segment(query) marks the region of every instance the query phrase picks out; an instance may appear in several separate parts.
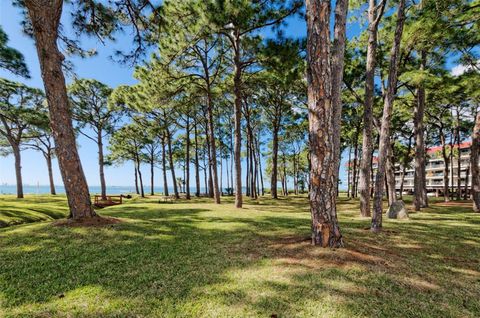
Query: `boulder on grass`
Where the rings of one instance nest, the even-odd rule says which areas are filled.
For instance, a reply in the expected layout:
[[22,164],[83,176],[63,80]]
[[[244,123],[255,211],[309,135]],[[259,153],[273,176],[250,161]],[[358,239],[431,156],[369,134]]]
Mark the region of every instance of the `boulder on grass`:
[[389,208],[387,212],[387,218],[392,219],[408,219],[409,217],[405,204],[403,201],[397,201],[393,203],[392,203]]

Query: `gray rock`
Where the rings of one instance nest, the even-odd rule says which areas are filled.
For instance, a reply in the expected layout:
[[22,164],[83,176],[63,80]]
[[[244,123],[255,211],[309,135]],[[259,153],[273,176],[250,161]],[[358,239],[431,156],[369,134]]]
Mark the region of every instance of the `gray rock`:
[[395,201],[389,208],[387,212],[387,218],[394,219],[408,219],[409,217],[408,213],[406,209],[405,204],[403,201]]

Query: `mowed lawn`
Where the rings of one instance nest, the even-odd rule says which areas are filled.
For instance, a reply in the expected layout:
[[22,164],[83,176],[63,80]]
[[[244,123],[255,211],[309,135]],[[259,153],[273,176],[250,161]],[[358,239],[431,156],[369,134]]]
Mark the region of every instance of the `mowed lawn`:
[[[339,203],[339,215],[346,248],[333,250],[313,247],[308,242],[310,224],[307,199],[303,197],[293,197],[275,202],[271,200],[247,201],[244,209],[236,210],[228,198],[218,207],[206,199],[160,204],[155,200],[132,200],[126,204],[100,210],[101,215],[119,218],[124,222],[102,228],[54,227],[50,221],[0,228],[0,317],[410,317],[480,317],[480,214],[472,213],[469,204],[434,205],[420,213],[412,213],[409,221],[385,220],[383,234],[373,234],[368,230],[369,220],[358,216],[358,201],[341,199]],[[36,205],[29,198],[24,204],[31,206],[30,210],[49,215],[66,214],[65,198],[38,197]],[[14,200],[17,207],[22,204],[13,199],[0,197],[0,210],[7,206],[6,200]]]

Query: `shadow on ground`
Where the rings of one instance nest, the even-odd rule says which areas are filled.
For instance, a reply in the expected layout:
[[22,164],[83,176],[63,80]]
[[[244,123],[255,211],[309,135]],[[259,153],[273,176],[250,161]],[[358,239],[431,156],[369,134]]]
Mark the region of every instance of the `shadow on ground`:
[[125,221],[105,228],[59,228],[47,223],[18,226],[0,230],[0,302],[5,316],[31,317],[148,317],[269,317],[274,314],[280,317],[480,317],[478,294],[480,288],[480,215],[471,213],[467,208],[452,209],[434,206],[420,213],[413,214],[411,221],[385,221],[384,232],[376,235],[365,229],[370,224],[368,219],[358,217],[358,201],[340,200],[339,207],[341,224],[346,244],[344,249],[331,250],[311,247],[308,240],[309,230],[308,203],[303,196],[275,202],[271,200],[247,201],[245,210],[234,210],[229,202],[216,206],[203,200],[189,203],[162,204],[137,200],[126,205],[103,209],[101,214],[121,218]]

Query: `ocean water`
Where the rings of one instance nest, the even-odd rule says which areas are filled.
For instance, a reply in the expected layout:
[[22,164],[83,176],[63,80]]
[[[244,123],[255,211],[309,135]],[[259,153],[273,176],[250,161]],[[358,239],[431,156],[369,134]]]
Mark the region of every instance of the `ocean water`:
[[[47,185],[23,185],[24,194],[50,194],[50,187]],[[107,194],[117,195],[122,194],[135,193],[135,186],[107,186]],[[12,185],[2,184],[0,187],[0,194],[16,194],[16,185]],[[101,190],[100,186],[90,186],[89,189],[91,194],[100,194]],[[63,185],[56,185],[56,190],[57,194],[65,194],[65,189]],[[155,193],[163,193],[163,187],[155,187]],[[145,193],[150,193],[150,186],[144,186]],[[169,192],[173,193],[173,188],[169,188]]]

